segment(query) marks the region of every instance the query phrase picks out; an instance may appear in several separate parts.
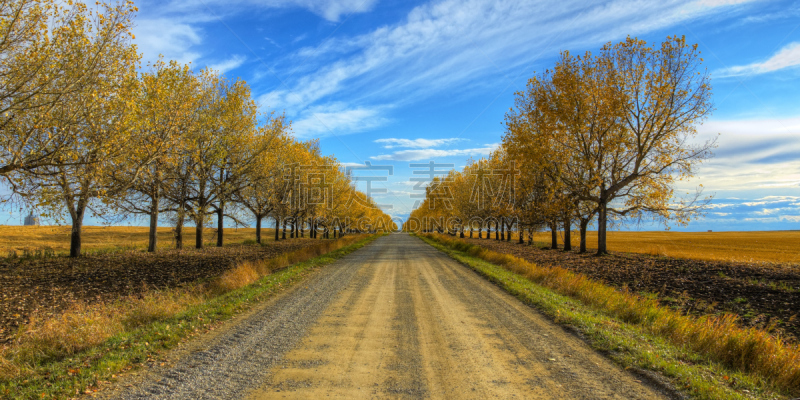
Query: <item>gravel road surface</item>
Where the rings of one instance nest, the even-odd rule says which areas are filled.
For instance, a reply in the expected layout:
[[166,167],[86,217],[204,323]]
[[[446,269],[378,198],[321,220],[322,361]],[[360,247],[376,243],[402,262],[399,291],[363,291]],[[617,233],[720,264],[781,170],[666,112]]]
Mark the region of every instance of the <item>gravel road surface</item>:
[[575,337],[460,264],[416,238],[403,234],[393,234],[380,239],[323,269],[295,289],[272,300],[213,337],[203,340],[171,366],[149,374],[134,387],[114,394],[121,399],[161,398],[166,399],[376,398],[529,399],[656,399],[669,397],[611,363]]

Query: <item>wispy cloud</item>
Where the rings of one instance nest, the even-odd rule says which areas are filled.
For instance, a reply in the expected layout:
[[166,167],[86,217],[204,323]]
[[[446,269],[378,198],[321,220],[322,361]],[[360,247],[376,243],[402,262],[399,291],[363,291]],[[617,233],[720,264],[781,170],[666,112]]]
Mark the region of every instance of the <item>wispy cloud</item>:
[[477,88],[496,91],[523,84],[525,79],[509,79],[522,73],[529,73],[533,64],[543,57],[552,57],[560,50],[589,44],[598,45],[606,41],[624,38],[628,34],[641,34],[700,17],[709,17],[718,12],[753,0],[727,1],[674,0],[663,2],[644,2],[628,0],[615,0],[598,4],[577,0],[550,1],[486,0],[442,0],[416,7],[399,23],[384,26],[362,35],[332,38],[318,45],[304,48],[290,58],[288,72],[296,72],[294,65],[303,62],[303,71],[292,78],[286,78],[280,86],[263,96],[263,100],[286,109],[289,115],[310,105],[352,99],[378,104],[401,106],[447,90],[453,96],[473,96]]
[[793,42],[784,47],[765,61],[752,63],[750,64],[725,68],[717,71],[712,75],[715,77],[726,77],[756,75],[773,72],[788,68],[797,67],[800,63],[800,42]]
[[217,64],[210,65],[209,68],[218,71],[222,74],[237,68],[241,66],[247,59],[247,57],[240,55],[234,55],[233,57],[227,60],[221,62]]
[[[288,117],[298,120],[298,126],[316,132],[323,131],[305,110],[311,107],[324,107],[336,102],[347,102],[350,116],[358,115],[358,105],[368,105],[371,110],[408,104],[447,90],[453,96],[473,96],[478,88],[495,91],[516,89],[508,85],[524,84],[524,79],[509,78],[530,72],[533,64],[541,58],[554,56],[560,50],[577,46],[596,45],[632,34],[641,34],[696,18],[707,17],[752,0],[719,1],[699,0],[673,0],[662,2],[644,2],[633,0],[612,0],[599,4],[576,0],[548,1],[488,0],[441,0],[414,7],[403,20],[354,36],[339,35],[275,61],[275,74],[281,83],[259,97],[259,103],[286,110]],[[145,0],[142,8],[148,10],[140,21],[143,29],[138,29],[146,55],[161,52],[169,58],[200,63],[218,63],[218,60],[206,60],[203,48],[203,26],[255,9],[301,7],[329,21],[341,21],[345,15],[370,12],[378,0],[173,0],[162,3]]]
[[[342,16],[372,11],[378,0],[166,0],[143,0],[137,4],[141,10],[138,17],[133,31],[136,36],[135,42],[144,56],[144,60],[153,61],[162,53],[167,59],[173,59],[185,64],[191,63],[196,64],[206,55],[203,49],[203,29],[206,23],[223,21],[232,16],[246,12],[252,12],[254,8],[266,9],[287,8],[303,8],[331,22],[339,22]],[[303,35],[295,40],[303,40]],[[277,43],[266,38],[279,47]]]
[[385,124],[389,120],[382,116],[379,109],[365,108],[346,108],[340,103],[326,106],[315,107],[303,113],[299,119],[292,126],[295,135],[300,138],[323,137],[338,134],[347,134],[372,129]]
[[136,27],[132,30],[136,36],[135,42],[139,51],[143,53],[145,60],[152,61],[162,54],[167,60],[176,60],[184,64],[192,63],[202,56],[200,52],[189,50],[203,41],[199,29],[191,24],[178,22],[168,18],[145,18],[137,20]]
[[446,150],[436,149],[430,149],[408,150],[397,151],[391,154],[381,155],[370,157],[371,159],[378,160],[407,161],[428,160],[456,156],[460,157],[469,156],[487,156],[499,146],[499,144],[492,144],[485,147],[478,148]]
[[375,143],[383,144],[383,147],[387,149],[398,148],[431,148],[466,140],[467,139],[455,138],[431,139],[420,138],[416,139],[390,138],[383,139],[374,140]]
[[699,140],[718,137],[718,148],[714,150],[715,156],[697,169],[697,177],[692,182],[701,183],[711,191],[730,190],[750,190],[755,188],[792,190],[792,186],[800,189],[800,162],[800,118],[788,118],[784,119],[712,120],[699,127]]
[[306,8],[332,22],[338,22],[342,16],[355,13],[364,13],[372,10],[378,0],[289,0],[279,1],[275,3],[287,3],[300,6]]
[[378,0],[173,0],[171,1],[161,1],[157,3],[159,7],[169,12],[177,12],[182,13],[200,10],[206,11],[210,8],[214,10],[220,9],[224,12],[233,12],[243,9],[252,11],[253,7],[266,8],[290,8],[294,7],[303,8],[331,22],[338,22],[342,16],[357,13],[371,12]]

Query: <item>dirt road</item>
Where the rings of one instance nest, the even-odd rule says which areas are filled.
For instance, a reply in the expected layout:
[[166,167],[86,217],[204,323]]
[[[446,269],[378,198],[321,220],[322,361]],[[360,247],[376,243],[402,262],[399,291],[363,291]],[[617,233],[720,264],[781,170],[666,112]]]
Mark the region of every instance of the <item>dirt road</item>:
[[666,398],[656,389],[646,386],[528,307],[418,239],[401,233],[384,237],[323,270],[303,286],[264,306],[180,361],[177,365],[156,373],[122,398],[297,398],[431,398],[474,399],[496,398],[545,399],[647,399]]

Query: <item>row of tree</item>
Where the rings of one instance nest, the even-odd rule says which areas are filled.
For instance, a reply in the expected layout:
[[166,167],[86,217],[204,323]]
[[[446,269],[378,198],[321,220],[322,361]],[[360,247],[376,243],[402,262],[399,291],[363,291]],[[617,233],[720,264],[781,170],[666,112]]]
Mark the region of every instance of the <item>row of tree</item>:
[[[335,157],[321,155],[316,141],[300,142],[292,138],[290,122],[282,115],[260,113],[247,84],[241,80],[228,80],[209,68],[195,73],[189,66],[160,59],[141,72],[140,59],[130,30],[136,9],[131,2],[98,5],[93,10],[81,3],[46,0],[13,0],[0,3],[0,178],[11,191],[11,197],[56,219],[68,216],[72,226],[70,256],[78,256],[81,251],[81,228],[87,212],[112,219],[143,217],[150,221],[149,251],[156,251],[158,222],[166,217],[175,227],[176,247],[182,248],[185,222],[196,226],[195,245],[202,248],[204,227],[216,218],[217,245],[221,246],[226,218],[242,225],[247,218],[256,222],[256,241],[261,242],[262,219],[274,217],[276,240],[282,224],[285,238],[287,223],[292,226],[290,237],[304,236],[304,227],[309,227],[313,238],[318,230],[336,236],[352,230],[394,229],[390,218],[360,192],[340,168]],[[371,225],[357,224],[368,219]]]
[[513,230],[519,232],[519,241],[523,241],[522,231],[552,230],[552,248],[557,246],[557,231],[563,228],[565,249],[570,249],[571,224],[577,223],[580,229],[580,252],[586,252],[586,232],[589,225],[596,224],[598,233],[597,254],[606,253],[606,228],[611,223],[638,221],[647,218],[664,223],[675,222],[684,224],[702,213],[710,198],[702,198],[702,186],[682,196],[675,193],[677,183],[692,177],[698,164],[711,156],[716,141],[695,142],[696,128],[712,111],[710,77],[701,67],[702,59],[696,45],[687,45],[684,37],[669,37],[659,46],[650,46],[644,41],[630,37],[619,43],[605,45],[597,55],[576,56],[564,51],[553,68],[531,77],[525,90],[516,93],[515,106],[506,114],[503,144],[487,158],[471,162],[461,171],[452,171],[448,176],[435,179],[428,187],[426,200],[411,216],[418,229],[456,232],[477,229],[480,238],[482,228],[494,225],[497,239]]

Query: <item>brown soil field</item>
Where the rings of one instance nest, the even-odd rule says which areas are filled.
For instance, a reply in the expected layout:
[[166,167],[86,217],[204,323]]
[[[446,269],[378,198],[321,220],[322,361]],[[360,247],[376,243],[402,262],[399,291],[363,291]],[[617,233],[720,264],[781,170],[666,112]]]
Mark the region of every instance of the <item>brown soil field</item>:
[[[662,303],[691,314],[711,314],[723,312],[730,312],[738,315],[743,325],[765,327],[772,325],[784,336],[795,341],[800,338],[800,321],[796,320],[800,312],[800,267],[795,263],[779,263],[773,260],[766,261],[754,258],[752,262],[699,259],[689,259],[687,253],[701,258],[702,250],[677,253],[684,257],[643,254],[647,249],[641,246],[627,245],[619,239],[626,236],[632,240],[632,236],[615,232],[611,254],[600,258],[592,254],[579,254],[575,251],[551,250],[525,244],[482,239],[463,239],[492,250],[517,256],[542,266],[558,266],[586,275],[610,285],[651,296],[657,296]],[[755,232],[746,234],[751,238],[774,238],[781,233],[759,235]],[[696,237],[702,234],[683,235],[685,246],[691,246],[686,238]],[[731,245],[729,252],[743,254],[748,250],[736,249]],[[639,253],[619,251],[620,247],[628,249],[640,249]],[[721,244],[716,247],[721,250],[726,244]]]
[[[6,257],[12,250],[22,255],[25,250],[34,250],[51,249],[58,254],[68,254],[69,249],[71,226],[14,226],[0,225],[0,257]],[[147,249],[149,227],[97,226],[84,226],[82,234],[82,250],[87,252],[126,249]],[[255,228],[224,228],[224,244],[240,243],[247,240],[255,240]],[[158,231],[158,249],[170,249],[174,247],[172,227],[160,227]],[[186,247],[194,247],[195,231],[194,227],[186,227],[184,237],[184,243]],[[204,240],[210,244],[215,244],[214,229],[206,228]],[[274,237],[274,229],[262,229],[262,238],[268,240]]]
[[[751,263],[765,263],[800,264],[800,231],[713,232],[631,231],[608,231],[607,246],[610,251],[640,253],[668,257],[715,261],[725,261]],[[587,235],[587,248],[597,248],[597,233],[591,230]],[[534,241],[550,244],[550,232],[540,232],[534,235]],[[571,235],[571,242],[574,248],[579,245],[579,234],[574,231]],[[563,244],[563,233],[559,233],[559,243]]]
[[[138,249],[130,250],[103,251],[73,259],[65,256],[43,257],[0,257],[0,343],[8,341],[20,325],[29,321],[31,317],[46,318],[69,308],[78,302],[91,303],[113,301],[123,296],[135,296],[150,290],[173,287],[218,276],[240,262],[270,258],[314,244],[315,240],[301,238],[277,241],[267,240],[264,246],[252,244],[231,244],[224,247],[207,247],[203,249],[164,250],[154,253],[148,253]],[[117,243],[109,239],[98,238],[95,243]],[[116,235],[123,235],[124,230],[118,229]],[[239,240],[245,238],[241,228]],[[231,235],[231,242],[237,236]]]

